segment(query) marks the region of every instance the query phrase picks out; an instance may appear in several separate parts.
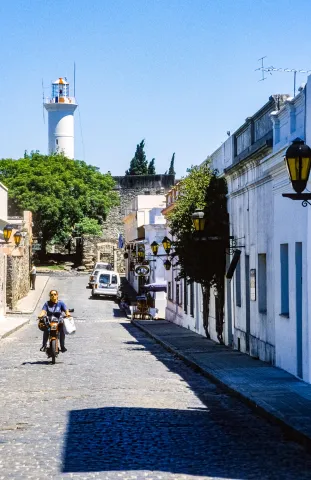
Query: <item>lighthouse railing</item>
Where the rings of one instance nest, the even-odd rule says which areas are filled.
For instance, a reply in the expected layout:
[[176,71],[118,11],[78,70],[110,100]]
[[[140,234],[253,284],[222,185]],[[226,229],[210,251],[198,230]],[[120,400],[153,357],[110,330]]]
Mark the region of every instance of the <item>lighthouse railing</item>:
[[44,99],[44,103],[47,104],[61,103],[70,104],[76,104],[76,100],[75,97],[65,97],[61,96],[63,97],[47,97]]

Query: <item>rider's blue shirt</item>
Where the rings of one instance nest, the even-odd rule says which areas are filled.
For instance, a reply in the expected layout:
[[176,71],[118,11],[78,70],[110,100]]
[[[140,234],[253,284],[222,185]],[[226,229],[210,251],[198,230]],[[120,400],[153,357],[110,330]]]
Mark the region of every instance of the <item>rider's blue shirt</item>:
[[48,315],[55,315],[53,316],[58,317],[60,316],[62,312],[66,312],[67,308],[63,301],[59,301],[56,303],[50,302],[52,301],[48,301],[43,305],[42,310],[46,311]]

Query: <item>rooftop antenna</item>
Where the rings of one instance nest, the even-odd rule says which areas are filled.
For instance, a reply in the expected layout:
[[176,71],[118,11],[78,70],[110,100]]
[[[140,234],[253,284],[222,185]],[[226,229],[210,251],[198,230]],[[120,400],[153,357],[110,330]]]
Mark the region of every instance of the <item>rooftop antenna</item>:
[[264,64],[264,59],[268,57],[264,56],[260,58],[259,57],[258,61],[261,61],[261,67],[260,67],[254,70],[256,71],[261,70],[262,74],[262,78],[257,81],[264,81],[267,77],[264,76],[265,69]]
[[260,67],[254,70],[256,71],[261,70],[262,74],[262,78],[258,81],[262,81],[266,79],[268,77],[264,77],[264,72],[270,73],[272,76],[272,72],[291,73],[293,73],[294,93],[294,97],[296,94],[296,83],[297,73],[304,73],[308,74],[311,73],[311,70],[300,69],[280,68],[276,68],[272,66],[266,67],[264,65],[263,59],[267,57],[263,57],[258,60],[259,62],[261,59],[261,67]]

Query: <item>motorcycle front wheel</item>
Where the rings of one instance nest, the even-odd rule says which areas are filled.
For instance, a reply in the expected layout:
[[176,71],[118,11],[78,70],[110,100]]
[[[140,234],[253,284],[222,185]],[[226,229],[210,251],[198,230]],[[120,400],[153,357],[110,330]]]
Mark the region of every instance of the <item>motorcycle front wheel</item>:
[[51,349],[51,352],[52,364],[55,364],[56,358],[56,340],[54,340],[56,339],[52,340],[50,345]]

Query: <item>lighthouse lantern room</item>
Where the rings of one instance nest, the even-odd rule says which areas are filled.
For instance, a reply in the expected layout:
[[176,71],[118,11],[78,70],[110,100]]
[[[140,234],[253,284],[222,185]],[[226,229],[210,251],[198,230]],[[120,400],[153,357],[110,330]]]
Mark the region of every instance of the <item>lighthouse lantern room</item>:
[[44,106],[48,113],[48,147],[49,153],[62,153],[69,158],[74,158],[74,112],[77,107],[78,106],[74,97],[70,97],[69,90],[69,84],[66,78],[59,77],[59,79],[52,83],[52,97],[44,100]]

